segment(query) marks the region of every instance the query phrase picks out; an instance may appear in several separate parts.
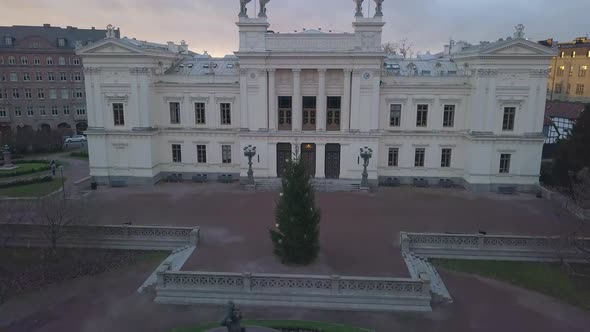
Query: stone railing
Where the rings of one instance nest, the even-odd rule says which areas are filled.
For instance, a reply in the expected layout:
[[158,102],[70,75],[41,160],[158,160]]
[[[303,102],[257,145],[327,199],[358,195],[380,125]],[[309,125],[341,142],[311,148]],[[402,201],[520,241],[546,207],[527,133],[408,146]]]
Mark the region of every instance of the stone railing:
[[400,241],[402,252],[411,252],[419,256],[437,258],[476,259],[501,260],[546,261],[553,261],[563,259],[571,261],[583,261],[585,256],[578,248],[590,248],[590,238],[545,237],[500,235],[424,233],[412,233],[400,232]]
[[395,278],[354,277],[319,275],[264,274],[212,272],[167,271],[167,267],[163,267],[157,272],[156,302],[172,304],[224,304],[230,299],[238,304],[249,305],[278,306],[351,310],[402,311],[430,311],[430,281],[426,274],[421,274],[419,279]]
[[[189,245],[198,245],[199,239],[199,227],[140,226],[128,225],[107,225],[103,226],[97,225],[73,225],[65,227],[58,240],[58,247],[76,247],[122,249],[151,250],[170,250]],[[0,224],[0,244],[12,246],[25,246],[44,247],[49,246],[49,241],[46,235],[48,229],[47,225],[29,224]]]
[[355,36],[352,34],[268,34],[266,40],[266,48],[271,51],[292,51],[300,49],[304,49],[328,51],[352,51],[355,47]]

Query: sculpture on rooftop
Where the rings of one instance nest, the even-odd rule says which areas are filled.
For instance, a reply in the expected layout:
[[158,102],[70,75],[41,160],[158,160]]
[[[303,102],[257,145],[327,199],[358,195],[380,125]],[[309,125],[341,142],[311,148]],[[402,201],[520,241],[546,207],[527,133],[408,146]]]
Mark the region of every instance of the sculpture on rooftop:
[[525,38],[524,30],[525,26],[523,24],[519,24],[515,26],[515,29],[514,38]]
[[364,0],[353,0],[356,4],[356,10],[355,17],[363,17],[362,6]]
[[271,0],[260,0],[260,12],[258,13],[258,17],[266,18],[267,17],[266,12],[266,4]]
[[246,5],[250,2],[252,1],[250,0],[240,0],[240,12],[238,16],[241,17],[248,17],[247,13],[247,9]]
[[108,24],[106,28],[107,30],[106,34],[106,38],[116,38],[116,36],[114,28],[112,24]]
[[383,16],[382,8],[382,4],[384,0],[374,0],[376,5],[376,10],[374,16],[375,17],[379,17]]

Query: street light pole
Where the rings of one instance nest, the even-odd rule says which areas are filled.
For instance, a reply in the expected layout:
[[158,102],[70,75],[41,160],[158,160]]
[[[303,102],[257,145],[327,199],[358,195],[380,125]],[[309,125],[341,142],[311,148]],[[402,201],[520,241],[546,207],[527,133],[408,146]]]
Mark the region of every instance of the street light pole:
[[62,184],[62,189],[64,201],[66,199],[65,184],[63,172],[63,166],[59,166],[61,176]]
[[248,184],[254,184],[253,172],[252,165],[252,159],[256,154],[256,147],[251,145],[247,145],[249,146],[244,147],[244,154],[248,159],[248,169],[247,173],[248,179]]
[[373,156],[372,155],[373,150],[371,148],[364,146],[366,147],[360,148],[360,156],[363,160],[363,170],[362,174],[361,187],[369,187],[368,180],[368,176],[367,167],[369,163],[369,159]]

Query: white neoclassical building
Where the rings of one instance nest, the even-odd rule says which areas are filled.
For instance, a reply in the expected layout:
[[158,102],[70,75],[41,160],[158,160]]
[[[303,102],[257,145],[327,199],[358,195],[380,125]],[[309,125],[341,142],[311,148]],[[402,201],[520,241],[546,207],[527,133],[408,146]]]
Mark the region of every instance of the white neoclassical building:
[[249,144],[257,148],[253,169],[256,178],[276,178],[281,175],[285,161],[296,150],[303,156],[309,172],[316,178],[360,179],[362,170],[361,147],[372,147],[373,155],[368,167],[369,179],[373,181],[395,178],[411,183],[416,178],[438,183],[440,179],[449,179],[475,190],[493,190],[502,184],[529,190],[537,186],[543,142],[542,134],[548,67],[554,51],[525,39],[522,26],[517,26],[513,37],[474,46],[463,43],[450,44],[442,54],[411,59],[385,55],[381,48],[383,20],[377,7],[376,16],[367,18],[357,10],[351,32],[339,33],[310,30],[294,33],[271,32],[264,10],[254,19],[241,12],[236,23],[239,28],[239,50],[232,55],[216,58],[191,52],[185,43],[164,45],[117,37],[110,28],[105,39],[76,50],[83,59],[87,96],[90,172],[99,182],[154,183],[170,174],[180,174],[189,181],[196,174],[206,174],[211,181],[223,173],[245,178],[248,166],[242,149]]

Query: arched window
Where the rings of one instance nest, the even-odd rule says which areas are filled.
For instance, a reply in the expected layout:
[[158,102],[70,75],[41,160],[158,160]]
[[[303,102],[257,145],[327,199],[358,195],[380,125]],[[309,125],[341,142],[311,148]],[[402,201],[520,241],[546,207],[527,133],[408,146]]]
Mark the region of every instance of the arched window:
[[49,65],[53,65],[53,61],[52,57],[47,57],[46,60],[46,64]]
[[25,56],[21,56],[21,64],[25,65],[28,64],[28,58]]
[[8,63],[9,65],[13,65],[17,62],[16,61],[14,56],[9,56],[8,59]]

